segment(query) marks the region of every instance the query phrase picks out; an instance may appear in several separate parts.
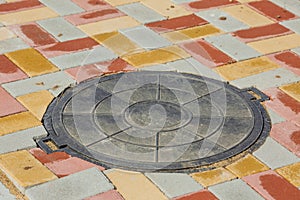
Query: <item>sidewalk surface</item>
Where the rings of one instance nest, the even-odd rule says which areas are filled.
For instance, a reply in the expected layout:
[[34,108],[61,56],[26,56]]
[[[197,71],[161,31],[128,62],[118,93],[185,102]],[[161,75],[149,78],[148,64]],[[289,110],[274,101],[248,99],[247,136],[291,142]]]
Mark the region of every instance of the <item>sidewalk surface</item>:
[[[198,0],[20,0],[0,0],[0,196],[1,200],[21,199],[44,200],[75,199],[96,200],[147,199],[151,200],[170,199],[184,200],[235,199],[260,199],[293,200],[300,199],[300,26],[300,0]],[[132,172],[116,169],[105,169],[75,157],[62,153],[47,154],[37,147],[32,138],[47,135],[41,120],[48,105],[58,94],[71,84],[101,75],[134,70],[178,71],[198,74],[226,81],[240,88],[255,86],[269,96],[271,100],[264,103],[272,120],[272,129],[265,143],[255,152],[225,166],[207,171],[189,174],[171,173],[145,173]]]

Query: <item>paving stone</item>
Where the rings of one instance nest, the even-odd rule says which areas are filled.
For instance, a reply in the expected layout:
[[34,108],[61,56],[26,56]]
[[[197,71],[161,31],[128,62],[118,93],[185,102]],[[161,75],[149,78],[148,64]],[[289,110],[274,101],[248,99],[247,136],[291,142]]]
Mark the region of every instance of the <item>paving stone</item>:
[[3,84],[2,87],[5,88],[13,97],[24,95],[30,93],[49,89],[50,92],[55,96],[57,96],[62,90],[68,86],[73,83],[75,83],[75,81],[64,72],[60,71],[61,72],[50,73],[52,74],[47,74],[31,78],[32,79],[27,79],[9,83]]
[[203,10],[210,8],[213,8],[225,6],[233,5],[237,3],[238,2],[234,0],[232,1],[223,0],[213,1],[207,0],[204,0],[200,1],[194,1],[190,3],[188,3],[187,2],[186,7],[190,10],[196,11]]
[[147,173],[145,174],[154,184],[158,185],[157,186],[167,197],[172,198],[195,192],[200,190],[204,188],[199,184],[187,174],[171,173]]
[[18,38],[13,38],[9,39],[0,41],[0,54],[3,54],[9,52],[17,51],[17,50],[29,48],[29,46],[25,43],[24,43],[22,39]]
[[277,87],[283,85],[295,82],[300,80],[300,77],[296,75],[288,70],[283,68],[279,68],[277,69],[271,70],[254,75],[239,79],[232,81],[231,84],[236,86],[242,88],[253,86],[257,87],[258,89],[262,90],[273,87]]
[[62,0],[58,1],[54,0],[40,0],[43,4],[50,8],[60,15],[63,16],[78,13],[83,12],[85,11],[70,0]]
[[95,168],[93,168],[62,178],[52,181],[30,188],[25,191],[25,195],[32,200],[38,200],[42,199],[46,200],[61,199],[70,199],[79,200],[113,189],[113,186],[103,174],[102,172]]
[[244,177],[243,180],[245,181],[260,194],[266,199],[274,199],[278,200],[293,199],[299,199],[300,191],[300,190],[291,184],[286,180],[277,174],[273,171],[270,171],[272,170],[260,173],[250,176]]
[[[206,42],[207,41],[219,49],[233,58],[238,61],[253,58],[262,55],[250,47],[238,40],[232,36],[228,34],[224,34],[226,35],[212,36],[205,38]],[[236,48],[232,48],[233,45]]]
[[222,11],[218,9],[212,9],[214,10],[210,10],[198,12],[195,14],[209,22],[218,28],[226,32],[231,32],[243,29],[245,29],[249,28],[249,26],[238,20],[225,12]]
[[234,179],[237,177],[229,171],[224,168],[217,168],[212,170],[201,172],[199,172],[191,174],[191,175],[194,179],[205,187],[206,187],[217,184]]
[[282,86],[279,88],[282,90],[287,94],[295,99],[300,102],[300,82],[295,82],[297,83],[294,83]]
[[71,0],[82,8],[88,11],[93,10],[102,9],[100,8],[106,7],[111,8],[112,6],[105,1],[101,0],[93,1],[89,1],[75,0]]
[[124,200],[122,196],[115,190],[110,190],[110,191],[99,194],[92,197],[87,198],[84,200]]
[[22,79],[27,78],[27,75],[21,70],[10,60],[5,56],[4,55],[0,55],[0,84],[5,83]]
[[68,22],[61,17],[56,17],[58,18],[54,18],[38,21],[37,22],[38,24],[47,31],[54,36],[57,40],[62,42],[64,41],[77,39],[86,37],[86,34],[84,33]]
[[0,118],[0,136],[23,130],[41,125],[41,122],[36,118],[29,112],[23,112],[15,114]]
[[186,3],[195,1],[193,0],[170,0],[176,4]]
[[81,66],[85,65],[99,62],[104,61],[111,60],[117,57],[113,52],[106,48],[101,46],[98,46],[93,49],[84,51],[77,52],[64,55],[51,58],[49,60],[61,69],[65,69],[73,67]]
[[15,196],[13,196],[7,188],[0,182],[0,196],[1,200],[14,200],[16,199]]
[[1,27],[0,30],[0,41],[3,40],[4,40],[16,37],[16,35],[7,28],[5,27]]
[[1,101],[0,108],[0,117],[6,116],[12,114],[22,112],[27,110],[7,92],[1,87],[0,88],[0,103]]
[[125,198],[123,199],[132,199],[145,200],[150,199],[160,200],[164,200],[168,199],[163,194],[150,180],[146,178],[143,174],[135,172],[130,172],[118,170],[107,170],[109,171],[105,171],[105,173],[115,186],[116,187],[118,192]]
[[300,187],[300,172],[299,174],[300,168],[300,162],[297,163],[280,168],[275,171],[287,180],[292,184],[297,187]]
[[14,151],[35,147],[36,145],[35,141],[33,139],[34,137],[38,137],[43,136],[44,138],[47,134],[47,133],[43,126],[38,126],[32,128],[2,136],[1,138],[0,136],[0,154],[8,153]]
[[52,180],[57,179],[57,177],[53,174],[44,166],[38,161],[26,150],[19,151],[0,155],[0,167],[15,185],[23,194],[25,189],[32,186],[46,182]]
[[260,195],[244,182],[242,180],[238,179],[235,180],[219,184],[208,188],[217,198],[227,200],[246,199],[250,199],[263,200],[264,198],[260,196]]
[[[26,10],[31,9],[33,8],[42,6],[42,4],[37,0],[32,0],[30,1],[26,0],[22,0],[24,1],[8,2],[6,4],[0,5],[0,11],[1,15],[3,13],[16,12],[22,10]],[[5,0],[4,2],[6,2]]]
[[295,20],[290,20],[281,22],[280,24],[281,24],[291,30],[295,32],[296,33],[300,34],[300,19],[293,19]]
[[293,49],[291,50],[299,55],[300,55],[300,47],[298,48]]
[[286,9],[287,10],[299,16],[300,14],[300,2],[292,0],[287,0],[283,1],[279,0],[270,0],[270,1],[279,6]]
[[202,199],[209,200],[218,200],[212,193],[207,190],[200,190],[202,191],[186,195],[179,197],[178,197],[172,200],[198,200]]
[[140,26],[132,28],[131,28],[119,31],[131,40],[136,43],[141,47],[145,49],[153,49],[171,45],[171,44],[169,41],[162,37],[161,36],[150,29],[145,27],[146,26]]
[[275,54],[269,55],[268,57],[274,61],[278,63],[282,66],[290,70],[296,74],[300,76],[300,55],[298,55],[295,53],[291,51],[284,51],[286,52],[282,52]]
[[[263,162],[272,169],[278,168],[287,165],[300,161],[300,159],[271,138],[267,138],[265,142],[258,150],[253,153],[257,158]],[[272,153],[270,153],[270,149],[272,149]]]
[[133,3],[138,1],[140,0],[106,0],[107,2],[113,6],[117,6],[125,4]]
[[39,148],[34,148],[29,150],[29,152],[37,159],[43,164],[51,163],[67,159],[71,157],[71,156],[64,152],[55,152],[48,154],[44,152],[44,151]]
[[128,4],[116,7],[120,10],[138,21],[142,23],[147,23],[164,20],[166,18],[164,17],[153,10],[140,3],[131,3],[133,4]]
[[276,112],[269,108],[268,108],[266,109],[271,119],[271,121],[273,125],[279,123],[283,122],[284,121],[286,120],[278,114]]

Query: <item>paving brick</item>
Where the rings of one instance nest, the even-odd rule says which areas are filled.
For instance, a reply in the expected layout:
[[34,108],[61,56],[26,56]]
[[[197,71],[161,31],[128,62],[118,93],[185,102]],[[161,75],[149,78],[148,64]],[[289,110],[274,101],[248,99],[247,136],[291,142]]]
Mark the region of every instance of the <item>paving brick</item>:
[[0,88],[0,117],[1,117],[12,114],[22,112],[27,110],[17,101],[7,92],[1,87]]
[[214,8],[219,7],[233,5],[238,3],[238,2],[234,0],[230,1],[224,0],[213,1],[209,0],[202,0],[200,1],[196,1],[189,3],[186,4],[186,7],[190,10],[196,11],[203,10],[210,8]]
[[299,16],[300,14],[300,2],[292,0],[287,0],[283,1],[279,0],[270,0],[270,1],[279,6],[286,9],[287,10]]
[[14,200],[16,199],[15,196],[14,196],[10,193],[9,189],[7,189],[0,181],[0,198],[3,200]]
[[12,62],[5,56],[4,55],[0,55],[0,84],[4,83],[18,80],[22,79],[27,78],[27,75],[21,70]]
[[27,79],[9,83],[3,84],[2,87],[5,88],[13,97],[24,95],[30,93],[49,89],[50,92],[55,96],[56,96],[65,88],[71,84],[75,82],[75,81],[64,72],[54,72],[56,73],[47,74],[31,78],[32,79]]
[[258,13],[256,11],[245,5],[233,5],[235,6],[231,6],[220,9],[222,10],[230,14],[230,15],[243,22],[251,27],[257,27],[267,25],[274,23],[275,22],[271,20],[265,16]]
[[53,10],[57,13],[62,16],[78,13],[83,12],[84,10],[70,0],[62,0],[58,1],[54,0],[40,0],[40,2],[41,2],[45,5]]
[[0,30],[0,41],[3,40],[4,40],[16,37],[14,33],[9,30],[9,29],[5,27],[1,27]]
[[292,184],[297,187],[300,187],[300,172],[299,174],[300,168],[300,162],[297,163],[280,168],[275,171],[287,180]]
[[170,19],[160,21],[147,24],[148,27],[156,31],[157,32],[161,33],[189,28],[206,24],[208,22],[194,14],[190,14],[192,15],[188,15]]
[[199,172],[191,174],[191,175],[194,179],[205,187],[206,187],[217,184],[234,179],[237,177],[229,171],[223,168],[217,168],[209,171]]
[[155,184],[156,184],[159,189],[169,198],[173,198],[198,191],[204,188],[199,184],[187,174],[171,173],[146,173],[145,175]]
[[17,132],[6,135],[0,137],[0,154],[8,153],[11,152],[24,149],[35,147],[36,145],[35,141],[32,139],[35,137],[45,136],[48,134],[47,133],[43,126],[38,126],[32,128]]
[[300,19],[293,19],[295,20],[290,20],[281,22],[281,24],[294,32],[300,34]]
[[71,157],[71,156],[64,152],[56,152],[48,154],[44,152],[44,151],[39,148],[34,148],[29,150],[29,152],[38,160],[43,164],[45,164],[59,161],[67,159]]
[[298,48],[292,49],[292,51],[299,55],[300,55],[300,47]]
[[226,32],[231,32],[243,29],[245,29],[249,28],[249,26],[242,22],[236,19],[230,15],[218,9],[215,9],[211,10],[207,10],[199,12],[198,12],[195,14],[209,22],[218,28]]
[[6,3],[4,0],[5,4],[0,5],[0,12],[1,14],[13,12],[24,10],[26,10],[42,6],[42,4],[37,0],[25,0],[21,1],[13,2]]
[[218,200],[212,193],[207,190],[200,190],[202,191],[186,195],[173,199],[174,200],[198,200],[202,199],[209,200]]
[[19,131],[34,127],[41,125],[41,122],[37,119],[29,112],[23,112],[15,114],[0,118],[0,136]]
[[113,52],[106,48],[101,46],[98,46],[93,49],[84,51],[77,52],[59,56],[51,58],[49,60],[61,69],[65,69],[73,67],[81,66],[85,65],[99,62],[104,61],[111,60],[117,57]]
[[37,119],[41,120],[48,106],[51,102],[53,98],[53,95],[49,92],[45,90],[41,90],[43,91],[40,91],[32,93],[17,97],[17,100],[23,104]]
[[298,81],[300,80],[300,77],[296,75],[290,71],[283,68],[280,68],[276,69],[264,72],[254,75],[239,79],[232,81],[231,84],[238,86],[236,87],[244,88],[246,87],[255,86],[259,89],[264,90],[268,88],[276,87]]
[[77,39],[86,37],[86,34],[84,33],[68,22],[61,17],[56,17],[58,18],[54,18],[38,21],[37,22],[38,24],[48,32],[54,36],[57,40],[62,42],[65,41]]
[[19,151],[0,155],[0,167],[22,193],[24,193],[25,189],[32,186],[46,182],[52,180],[57,179],[57,177],[53,174],[44,166],[33,157],[30,153],[25,150]]
[[195,1],[193,0],[172,0],[172,2],[176,3],[174,4],[178,4],[191,2]]
[[9,52],[17,51],[17,50],[29,48],[29,46],[25,43],[24,43],[22,39],[18,38],[13,38],[9,39],[0,41],[0,54],[3,54]]
[[275,124],[280,123],[286,120],[278,114],[276,112],[269,108],[266,108],[269,115],[271,119],[272,124]]
[[284,146],[295,154],[299,157],[300,157],[300,126],[298,126],[295,124],[289,121],[286,121],[281,123],[273,125],[270,133],[271,137]]
[[112,182],[116,187],[118,192],[125,198],[123,199],[132,199],[145,200],[150,199],[161,200],[165,200],[167,199],[159,189],[148,179],[142,174],[137,172],[130,172],[118,170],[111,170],[107,171],[104,172],[107,176]]
[[[227,54],[234,59],[238,61],[253,58],[262,55],[250,47],[238,40],[232,36],[228,34],[224,34],[226,35],[212,36],[205,38],[206,42],[207,41],[222,51]],[[236,48],[232,48],[233,45]]]
[[137,27],[131,28],[123,30],[121,30],[121,33],[137,44],[141,47],[145,49],[152,49],[159,48],[171,45],[171,44],[169,41],[162,37],[161,36],[150,29],[143,26],[139,26]]
[[248,43],[249,46],[255,49],[259,52],[265,54],[273,53],[298,47],[300,46],[300,35],[296,34],[289,34],[291,35],[286,35],[273,38],[271,38],[259,41],[252,42]]
[[50,62],[37,51],[34,49],[30,48],[30,49],[19,50],[14,52],[8,53],[5,55],[12,61],[28,75],[31,77],[48,73],[58,71],[58,68],[57,68]]
[[95,34],[107,33],[115,31],[121,29],[129,28],[131,27],[138,26],[139,24],[139,22],[128,16],[124,16],[116,18],[110,19],[109,19],[96,22],[82,25],[81,25],[77,27],[90,36],[97,35]]
[[25,191],[26,196],[33,200],[38,200],[42,199],[46,200],[61,199],[74,199],[78,200],[92,196],[113,189],[113,185],[109,182],[102,172],[95,168],[92,168],[87,170],[59,179],[52,181],[30,188]]
[[84,200],[109,200],[107,199],[112,200],[124,200],[122,196],[115,190],[110,190],[110,191],[99,194],[92,197],[87,198]]
[[282,90],[287,94],[295,99],[300,102],[300,82],[295,82],[297,83],[294,83],[282,86],[279,88]]
[[[287,165],[300,161],[300,159],[292,153],[283,147],[278,143],[271,138],[267,138],[265,142],[258,150],[253,153],[257,158],[263,162],[272,169],[278,168]],[[272,149],[272,154],[270,154],[270,149]]]
[[280,64],[282,66],[287,68],[296,74],[300,76],[300,55],[297,55],[296,53],[289,51],[285,52],[281,52],[276,54],[269,55],[269,58]]
[[289,199],[298,199],[300,194],[300,190],[288,182],[288,181],[281,177],[279,175],[272,171],[266,171],[268,172],[264,172],[250,176],[243,178],[244,182],[245,181],[266,199],[282,200]]
[[104,0],[113,6],[117,6],[125,4],[133,3],[138,1],[140,0]]
[[120,10],[133,18],[138,21],[142,23],[147,23],[164,20],[166,18],[161,15],[153,10],[138,2],[136,3],[128,4],[116,7]]
[[217,198],[222,199],[230,200],[241,199],[251,199],[262,200],[264,199],[249,186],[246,183],[239,179],[237,179],[235,180],[223,183],[210,187],[209,186],[209,191],[211,191]]
[[103,0],[95,0],[89,1],[75,0],[71,0],[82,8],[88,11],[93,10],[94,10],[106,7],[110,7],[112,6],[105,1]]
[[50,9],[46,7],[40,7],[42,8],[37,8],[23,11],[11,13],[4,14],[0,15],[0,20],[4,25],[8,25],[19,24],[30,22],[38,20],[47,19],[47,18],[56,17],[57,15],[55,12]]

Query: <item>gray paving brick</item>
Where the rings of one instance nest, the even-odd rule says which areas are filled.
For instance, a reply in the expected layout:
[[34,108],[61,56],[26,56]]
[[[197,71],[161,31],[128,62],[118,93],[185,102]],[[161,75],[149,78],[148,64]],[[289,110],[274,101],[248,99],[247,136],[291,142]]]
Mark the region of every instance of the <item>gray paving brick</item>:
[[141,47],[147,49],[152,49],[159,48],[172,45],[171,44],[171,42],[170,42],[156,33],[150,29],[144,26],[137,26],[137,27],[126,29],[120,30],[120,32],[130,39],[136,43]]
[[269,115],[271,119],[272,124],[280,123],[281,122],[285,121],[285,119],[277,114],[277,113],[270,109],[267,109]]
[[231,181],[219,184],[213,186],[208,188],[208,190],[212,192],[216,197],[222,200],[238,200],[236,199],[245,200],[263,200],[264,198],[262,197],[254,190],[248,185],[240,179],[236,179]]
[[0,0],[0,4],[5,3],[7,2],[4,0]]
[[3,200],[14,200],[16,199],[3,184],[0,182],[0,199]]
[[167,197],[172,198],[184,195],[190,193],[198,191],[204,188],[199,184],[192,178],[189,175],[181,173],[146,173],[145,175],[155,184],[158,186],[158,187]]
[[55,96],[57,96],[62,90],[68,86],[73,83],[75,83],[75,80],[74,80],[64,72],[60,71],[55,73],[47,74],[39,76],[14,82],[7,83],[2,85],[2,87],[6,89],[11,95],[15,97],[26,94],[42,90],[49,90]]
[[142,23],[148,23],[156,21],[160,21],[165,19],[165,17],[164,17],[153,10],[140,3],[134,3],[130,4],[127,4],[120,6],[117,7],[118,9]]
[[45,5],[53,10],[60,15],[63,16],[77,13],[84,12],[85,10],[78,6],[70,0],[58,0],[60,1],[54,0],[38,0],[41,2]]
[[286,149],[281,145],[274,140],[272,138],[268,137],[265,142],[258,150],[253,153],[257,158],[263,162],[272,169],[274,169],[282,167],[300,161],[300,158],[299,158],[291,152]]
[[298,48],[297,48],[291,50],[296,53],[300,56],[300,47]]
[[186,3],[196,1],[194,0],[170,0],[176,4]]
[[293,13],[298,16],[300,16],[300,1],[290,0],[269,0],[272,2],[289,11]]
[[99,46],[93,49],[74,53],[67,54],[51,58],[49,60],[54,64],[61,69],[65,69],[73,67],[86,65],[103,61],[111,60],[118,57],[112,51],[102,46]]
[[300,19],[294,19],[292,20],[284,21],[280,23],[280,24],[293,31],[296,33],[300,34]]
[[15,51],[28,48],[30,47],[25,43],[24,43],[22,39],[18,38],[10,38],[12,39],[8,39],[6,40],[0,41],[0,54],[2,54]]
[[268,89],[266,88],[276,87],[287,84],[295,82],[300,80],[300,76],[298,76],[289,70],[284,68],[277,68],[279,69],[272,70],[255,75],[250,76],[232,81],[231,84],[232,84],[240,88],[251,87],[249,86],[254,86],[261,90]]
[[2,154],[14,151],[30,148],[32,148],[36,146],[36,144],[33,139],[34,137],[45,136],[47,135],[47,133],[43,126],[40,126],[32,128],[25,130],[16,132],[11,134],[5,135],[0,137],[0,154]]
[[[212,9],[214,10],[201,11],[196,13],[198,16],[206,20],[212,24],[216,27],[226,32],[232,32],[243,29],[248,29],[249,27],[249,26],[238,20],[225,12],[222,11],[218,9]],[[219,18],[224,17],[226,18],[226,20],[222,20]]]
[[43,20],[37,21],[38,24],[47,31],[51,34],[58,40],[62,42],[64,41],[73,40],[75,39],[87,37],[87,35],[77,28],[65,20],[61,17],[56,17],[58,18],[54,18]]
[[238,61],[239,61],[256,57],[260,56],[261,54],[247,45],[229,34],[224,34],[222,35],[206,37],[205,40],[212,44],[214,46],[230,56],[231,57]]
[[25,191],[25,195],[29,197],[30,200],[73,200],[79,200],[101,193],[111,190],[113,186],[103,174],[101,171],[96,168],[92,168],[78,173],[76,173],[63,178],[58,179],[30,188]]

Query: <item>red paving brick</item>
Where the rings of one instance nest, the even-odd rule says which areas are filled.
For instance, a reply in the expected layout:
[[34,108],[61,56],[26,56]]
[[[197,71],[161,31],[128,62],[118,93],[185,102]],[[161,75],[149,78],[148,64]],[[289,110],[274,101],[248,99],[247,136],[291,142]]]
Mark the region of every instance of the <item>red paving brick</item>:
[[17,113],[22,112],[27,110],[13,97],[4,89],[1,86],[0,89],[0,117],[6,116],[12,114],[13,114]]
[[151,23],[147,24],[147,26],[156,31],[161,33],[171,31],[183,29],[201,25],[208,23],[203,19],[193,14],[190,15],[184,16],[170,19],[156,22]]
[[4,55],[0,55],[0,84],[4,83],[18,80],[23,79],[28,77],[28,76]]
[[49,154],[46,153],[42,150],[38,148],[33,148],[35,149],[30,149],[29,152],[37,159],[43,164],[50,163],[63,160],[70,158],[70,157],[71,156],[64,152],[56,152]]
[[172,200],[218,200],[212,193],[207,190],[202,190],[202,191],[190,194],[180,197],[178,197]]
[[253,188],[265,198],[269,200],[299,200],[300,194],[300,190],[293,185],[288,182],[288,181],[277,174],[273,171],[268,171],[257,174],[248,176],[243,178],[244,182],[245,181]]
[[283,8],[276,5],[269,1],[264,0],[262,1],[254,1],[249,3],[249,5],[263,14],[277,21],[282,21],[294,18],[296,17],[295,15],[284,9]]
[[239,3],[235,0],[230,0],[232,1],[226,0],[213,0],[215,1],[209,0],[198,0],[200,1],[196,1],[186,4],[186,7],[191,10],[196,11],[211,8],[224,6],[229,5],[235,4]]
[[84,200],[124,200],[122,196],[115,190],[110,190],[112,191],[105,192],[92,197],[87,198]]
[[300,76],[300,56],[292,52],[288,51],[287,52],[283,52],[276,54],[270,55],[269,58],[280,64],[282,66],[287,68],[292,71],[296,74]]
[[245,42],[247,42],[265,39],[286,34],[292,33],[292,31],[277,23],[273,23],[275,24],[265,25],[267,26],[256,27],[244,30],[237,31],[233,33],[234,35],[240,39]]
[[23,1],[18,1],[4,4],[0,4],[0,14],[5,13],[13,12],[28,9],[42,6],[42,4],[37,0],[25,0]]
[[109,4],[102,0],[71,0],[74,2],[78,5],[84,9],[88,11],[93,10],[100,9],[106,7],[112,7]]
[[215,67],[221,65],[233,62],[234,60],[230,57],[224,53],[203,40],[199,40],[199,41],[185,43],[180,45],[186,51],[194,57],[195,59],[204,64],[211,67]]

